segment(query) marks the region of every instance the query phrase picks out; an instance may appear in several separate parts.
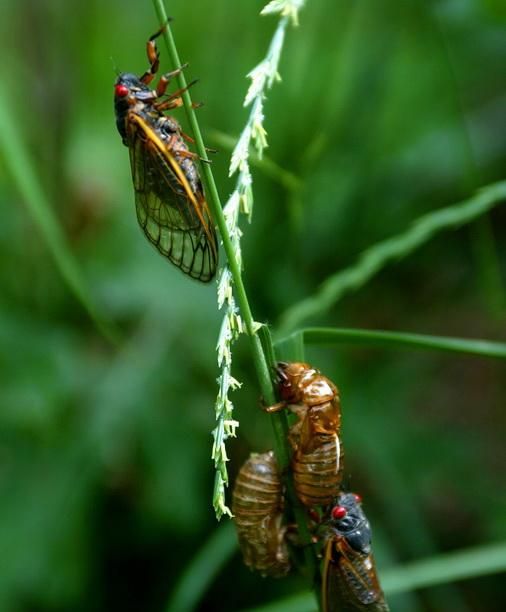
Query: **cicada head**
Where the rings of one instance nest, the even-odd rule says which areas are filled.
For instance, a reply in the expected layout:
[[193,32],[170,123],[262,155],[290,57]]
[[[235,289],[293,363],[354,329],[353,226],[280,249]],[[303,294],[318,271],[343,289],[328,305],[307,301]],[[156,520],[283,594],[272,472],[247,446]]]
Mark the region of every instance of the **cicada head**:
[[341,493],[338,497],[330,512],[330,518],[328,522],[330,529],[345,540],[351,548],[358,552],[368,554],[371,549],[371,528],[368,520],[361,507],[361,499],[358,495],[351,493]]
[[114,102],[117,128],[122,138],[124,144],[128,146],[125,121],[127,113],[130,107],[146,98],[151,96],[149,88],[135,75],[130,73],[121,73],[118,77],[115,83],[114,90]]
[[280,399],[289,403],[291,402],[296,403],[302,400],[303,390],[300,385],[301,379],[306,376],[310,371],[312,373],[316,371],[309,364],[301,362],[279,362],[276,368],[278,391]]

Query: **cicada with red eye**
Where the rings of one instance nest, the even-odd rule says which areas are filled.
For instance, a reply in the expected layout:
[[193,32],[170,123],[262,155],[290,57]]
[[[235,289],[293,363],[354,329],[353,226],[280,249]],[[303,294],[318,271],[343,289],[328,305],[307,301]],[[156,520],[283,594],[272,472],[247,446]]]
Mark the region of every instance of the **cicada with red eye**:
[[175,119],[164,114],[164,111],[181,106],[183,89],[170,94],[165,94],[170,80],[180,72],[180,68],[161,76],[154,91],[148,87],[159,69],[159,55],[156,45],[156,39],[164,30],[165,26],[147,40],[147,54],[150,66],[142,76],[126,73],[119,74],[115,84],[115,104],[116,124],[124,145],[128,147],[135,194],[137,219],[145,235],[158,251],[189,276],[203,282],[209,282],[215,275],[218,259],[218,247],[216,233],[205,197],[195,161],[199,156],[191,152],[185,142],[186,137]]
[[371,528],[369,522],[362,509],[360,497],[352,493],[341,493],[330,511],[330,518],[323,528],[325,532],[324,556],[322,576],[322,604],[324,612],[388,612],[389,608],[379,582],[371,547]]
[[330,505],[339,493],[343,470],[343,450],[340,441],[340,433],[341,415],[338,389],[333,382],[307,363],[296,362],[290,363],[280,362],[276,369],[278,398],[282,401],[265,409],[270,413],[286,407],[298,416],[298,420],[290,429],[289,438],[294,450],[291,464],[295,490],[300,501],[307,507],[324,506]]
[[286,575],[290,568],[287,544],[285,540],[286,528],[283,524],[283,488],[273,451],[261,454],[253,453],[241,468],[235,483],[232,500],[232,509],[239,542],[245,564],[265,576],[281,577]]

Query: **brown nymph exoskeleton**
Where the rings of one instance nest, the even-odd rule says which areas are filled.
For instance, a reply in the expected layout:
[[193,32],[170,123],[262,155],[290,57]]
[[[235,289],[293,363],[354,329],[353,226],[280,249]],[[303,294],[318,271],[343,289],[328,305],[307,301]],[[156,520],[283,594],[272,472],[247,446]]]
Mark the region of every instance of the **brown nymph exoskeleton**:
[[339,437],[341,416],[338,390],[332,381],[308,364],[299,362],[288,363],[280,362],[276,369],[279,404],[265,408],[269,413],[288,407],[299,419],[290,429],[289,438],[294,451],[291,465],[296,493],[301,502],[307,507],[324,506],[331,504],[339,492],[343,469],[343,452]]
[[283,489],[274,453],[270,451],[262,454],[253,453],[240,469],[233,491],[232,508],[240,546],[245,564],[265,576],[281,577],[287,574],[290,568],[287,545],[285,539],[286,528],[283,524]]

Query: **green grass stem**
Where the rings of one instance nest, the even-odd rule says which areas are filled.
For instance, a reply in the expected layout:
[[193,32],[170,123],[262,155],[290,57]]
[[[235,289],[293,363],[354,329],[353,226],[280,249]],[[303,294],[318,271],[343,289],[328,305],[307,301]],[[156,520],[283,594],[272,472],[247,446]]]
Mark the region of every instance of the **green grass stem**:
[[[218,227],[234,282],[236,297],[247,332],[251,340],[255,365],[263,395],[269,403],[275,401],[274,392],[265,356],[259,339],[255,331],[255,324],[243,282],[240,268],[234,254],[230,237],[228,233],[219,196],[210,165],[205,147],[189,92],[187,89],[182,95],[185,111],[194,137],[197,150],[200,157],[205,162],[201,164],[202,177],[211,213]],[[177,67],[182,66],[169,23],[163,32],[172,64]],[[161,26],[168,21],[167,15],[162,0],[153,0],[153,4]],[[184,90],[187,86],[185,75],[182,71],[177,77],[179,87]]]
[[[209,162],[201,163],[202,178],[212,215],[218,227],[234,282],[234,291],[246,329],[251,342],[253,359],[263,399],[268,404],[274,404],[276,400],[269,364],[262,345],[259,334],[255,330],[255,323],[242,279],[241,271],[235,256],[231,240],[226,225],[219,196]],[[288,425],[285,413],[282,411],[271,416],[275,440],[275,453],[282,471],[288,466],[291,453],[286,435]],[[181,95],[191,129],[194,136],[197,150],[202,160],[208,160],[204,144],[188,90]],[[169,23],[163,32],[172,64],[177,67],[181,65]],[[167,15],[162,0],[153,0],[154,7],[161,25],[167,22]],[[295,502],[295,496],[292,488],[287,492],[293,503],[296,520],[305,522],[305,518]],[[179,88],[185,89],[187,85],[183,71],[177,76]]]
[[[236,259],[222,210],[220,199],[211,168],[209,163],[201,163],[202,177],[211,213],[218,227],[227,259],[234,283],[234,291],[252,348],[253,360],[263,398],[269,404],[273,404],[276,400],[268,364],[259,337],[255,330],[255,323],[244,286],[240,267]],[[177,67],[182,65],[180,60],[162,0],[153,0],[155,10],[161,25],[167,23],[164,33],[164,37],[172,64]],[[275,438],[275,450],[281,464],[285,463],[285,459],[289,454],[288,443],[284,434],[286,430],[286,416],[282,413],[274,414],[272,419]],[[196,116],[193,108],[189,91],[185,90],[182,97],[187,116],[195,141],[198,153],[202,160],[208,160],[207,154]],[[178,85],[182,90],[188,86],[183,71],[178,76]]]

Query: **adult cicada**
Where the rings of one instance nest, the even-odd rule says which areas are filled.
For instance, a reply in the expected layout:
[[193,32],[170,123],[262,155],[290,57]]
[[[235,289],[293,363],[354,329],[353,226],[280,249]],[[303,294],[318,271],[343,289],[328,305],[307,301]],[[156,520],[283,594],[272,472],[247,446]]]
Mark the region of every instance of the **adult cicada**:
[[239,542],[245,564],[264,575],[279,577],[286,575],[290,568],[288,551],[285,539],[286,528],[283,524],[283,491],[277,464],[273,451],[261,454],[253,453],[240,469],[234,487],[232,501],[232,509]]
[[298,498],[306,507],[325,506],[331,504],[339,493],[343,470],[343,452],[339,437],[341,420],[339,394],[334,383],[309,364],[299,362],[289,363],[280,362],[276,367],[278,397],[282,401],[265,409],[271,412],[287,407],[298,416],[298,421],[290,428],[289,437],[294,451],[291,463],[294,485]]
[[389,608],[380,585],[371,548],[371,527],[362,509],[360,497],[352,493],[341,493],[330,511],[330,516],[324,527],[324,556],[322,578],[322,604],[324,612],[388,612]]
[[170,80],[180,72],[180,68],[161,76],[155,90],[148,88],[159,68],[159,53],[156,46],[156,38],[164,31],[165,26],[148,39],[147,48],[149,68],[142,76],[126,73],[119,74],[115,84],[115,103],[116,125],[124,143],[129,150],[138,222],[147,238],[159,252],[189,276],[203,282],[209,282],[215,274],[218,258],[218,249],[216,233],[205,197],[195,161],[198,156],[189,150],[179,123],[172,117],[165,115],[164,111],[181,106],[183,89],[170,94],[165,94]]

